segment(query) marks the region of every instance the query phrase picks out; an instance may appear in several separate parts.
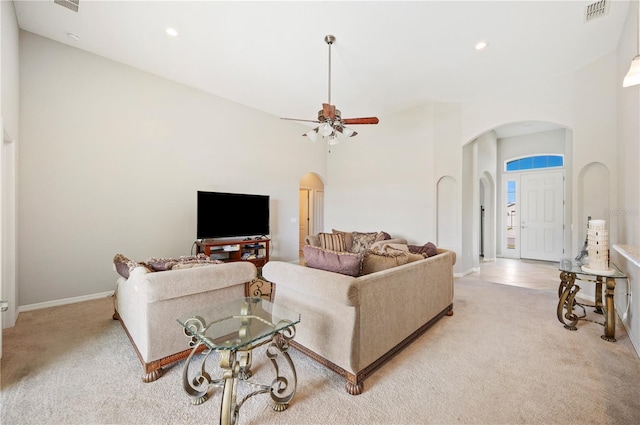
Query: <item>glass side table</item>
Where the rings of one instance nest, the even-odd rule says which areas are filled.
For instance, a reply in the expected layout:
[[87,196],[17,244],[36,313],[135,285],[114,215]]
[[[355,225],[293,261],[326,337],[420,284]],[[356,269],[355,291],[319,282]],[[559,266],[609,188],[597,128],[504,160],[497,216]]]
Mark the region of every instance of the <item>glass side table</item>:
[[[582,267],[581,263],[572,259],[564,258],[559,262],[560,278],[560,284],[558,290],[559,301],[557,307],[557,317],[567,330],[577,330],[576,325],[579,320],[586,320],[586,307],[594,308],[596,313],[604,314],[604,323],[596,322],[604,326],[605,330],[601,338],[607,341],[615,342],[615,326],[616,322],[614,300],[614,294],[616,279],[628,277],[612,264],[609,271],[600,271]],[[576,284],[576,280],[591,282],[596,284],[595,305],[586,304],[576,301],[576,296],[581,287]],[[583,313],[579,316],[573,311],[579,307]],[[603,283],[605,286],[604,297],[605,301],[603,305]]]
[[[239,410],[246,400],[257,394],[270,393],[275,411],[284,411],[296,392],[297,378],[295,367],[287,351],[290,341],[295,337],[295,326],[300,320],[300,314],[259,298],[243,298],[214,305],[208,309],[191,313],[178,318],[178,322],[182,325],[193,349],[185,363],[183,371],[183,387],[191,399],[192,404],[200,404],[207,400],[207,393],[210,386],[223,386],[223,391],[220,412],[220,425],[228,425],[237,423]],[[270,384],[255,383],[250,380],[251,376],[252,350],[268,343],[266,354],[275,369],[275,377]],[[218,352],[222,375],[221,379],[212,379],[206,368],[206,362],[212,352]],[[200,351],[204,353],[200,369],[193,378],[189,380],[189,370],[193,356]],[[237,389],[239,381],[247,384],[254,389],[241,399],[237,401]],[[277,362],[282,358],[288,368],[281,368]]]

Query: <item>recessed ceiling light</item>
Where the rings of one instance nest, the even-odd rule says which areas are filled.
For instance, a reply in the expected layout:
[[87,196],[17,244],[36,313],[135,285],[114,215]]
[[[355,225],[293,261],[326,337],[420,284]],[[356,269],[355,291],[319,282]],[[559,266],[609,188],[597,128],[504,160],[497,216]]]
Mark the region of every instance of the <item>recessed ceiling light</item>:
[[70,32],[69,31],[66,35],[74,41],[78,42],[80,40],[80,36],[74,33]]
[[488,44],[490,44],[486,41],[480,41],[473,47],[477,50],[481,50],[486,49],[484,48],[488,47]]
[[174,28],[169,27],[169,28],[166,29],[166,32],[169,36],[176,37],[178,34],[177,30]]

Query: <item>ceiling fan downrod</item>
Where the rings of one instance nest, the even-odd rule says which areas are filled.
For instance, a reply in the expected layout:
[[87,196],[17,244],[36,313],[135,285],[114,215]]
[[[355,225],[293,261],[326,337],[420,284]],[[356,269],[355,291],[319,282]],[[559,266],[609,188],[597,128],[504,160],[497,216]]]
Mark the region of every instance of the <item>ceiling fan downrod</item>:
[[329,70],[328,75],[328,103],[331,104],[331,47],[333,43],[334,43],[336,39],[335,36],[331,35],[326,35],[324,39],[324,41],[328,44],[329,48],[328,59],[328,66]]

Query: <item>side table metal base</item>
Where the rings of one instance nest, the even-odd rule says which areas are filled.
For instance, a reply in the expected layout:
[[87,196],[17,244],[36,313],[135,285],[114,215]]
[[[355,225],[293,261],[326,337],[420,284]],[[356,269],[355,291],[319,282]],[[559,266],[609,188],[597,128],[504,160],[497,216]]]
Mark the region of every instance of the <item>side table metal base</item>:
[[[266,355],[275,370],[275,377],[270,385],[254,383],[249,380],[252,376],[251,367],[252,350],[264,344],[249,347],[244,350],[217,350],[219,357],[219,365],[223,372],[221,379],[212,380],[210,375],[206,370],[206,363],[213,350],[204,351],[200,369],[193,379],[189,379],[189,369],[193,357],[201,343],[196,344],[185,363],[183,371],[183,387],[191,399],[191,403],[195,405],[204,403],[208,398],[208,389],[212,386],[223,387],[222,399],[220,409],[220,425],[232,425],[237,423],[241,406],[250,398],[258,394],[269,393],[273,402],[272,409],[277,412],[285,411],[296,392],[297,386],[297,373],[288,352],[289,342],[295,335],[295,329],[293,325],[274,335],[268,343],[266,350]],[[237,390],[240,383],[245,383],[255,389],[240,400],[237,399]],[[282,358],[289,371],[286,377],[278,363]]]
[[[585,320],[594,322],[604,326],[605,331],[601,338],[606,341],[611,342],[616,342],[615,333],[615,311],[613,298],[615,285],[615,279],[610,277],[606,277],[606,289],[604,292],[605,303],[602,302],[603,294],[603,278],[599,275],[595,281],[596,287],[595,305],[592,305],[580,303],[575,300],[576,296],[580,289],[580,285],[574,284],[577,278],[576,273],[564,271],[560,272],[560,284],[558,290],[559,301],[557,307],[557,318],[563,324],[565,329],[572,331],[577,330],[576,324],[580,320]],[[596,313],[604,315],[604,323],[597,322],[592,320],[586,319],[586,312],[585,307],[592,307]],[[574,311],[576,307],[581,308],[584,314],[580,316],[576,315]]]

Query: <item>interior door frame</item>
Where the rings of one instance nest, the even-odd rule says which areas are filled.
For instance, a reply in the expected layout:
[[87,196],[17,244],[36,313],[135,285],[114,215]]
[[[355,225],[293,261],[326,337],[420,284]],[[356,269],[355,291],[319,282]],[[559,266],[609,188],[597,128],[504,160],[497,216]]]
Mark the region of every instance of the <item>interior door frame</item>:
[[[525,174],[541,174],[560,171],[563,173],[563,185],[562,189],[563,207],[562,215],[563,223],[563,248],[566,252],[566,244],[564,232],[566,231],[567,214],[566,199],[567,194],[566,185],[566,167],[555,167],[551,168],[545,168],[519,172],[515,171],[502,173],[501,195],[500,193],[501,204],[500,209],[501,213],[501,241],[502,257],[507,258],[521,259],[521,245],[522,241],[521,234],[521,212],[522,208],[521,195],[521,176]],[[511,180],[516,182],[515,200],[516,204],[516,213],[514,218],[516,243],[516,249],[511,251],[511,255],[508,255],[506,232],[507,220],[507,194],[507,182]]]
[[[502,174],[501,194],[500,199],[502,200],[500,208],[502,220],[500,220],[501,230],[501,244],[502,256],[505,258],[509,258],[520,259],[520,177],[522,173],[516,172],[511,172]],[[507,236],[506,231],[508,222],[507,193],[507,185],[508,181],[516,181],[515,202],[516,208],[513,220],[516,244],[514,249],[509,250],[507,247]]]
[[2,355],[2,329],[6,327],[14,327],[17,317],[17,292],[16,265],[17,254],[16,231],[17,202],[16,189],[17,182],[16,143],[5,131],[3,120],[0,116],[0,134],[2,134],[2,145],[0,149],[0,300],[7,300],[5,312],[0,313],[0,359]]
[[[312,188],[300,186],[298,191],[300,199],[302,191],[307,192],[307,212],[308,216],[307,231],[307,236],[312,233],[313,215],[312,206],[313,208],[313,201],[312,196],[313,190]],[[301,212],[299,209],[299,220],[302,220]],[[303,240],[299,240],[301,247],[303,244]],[[299,227],[303,224],[299,223]]]

